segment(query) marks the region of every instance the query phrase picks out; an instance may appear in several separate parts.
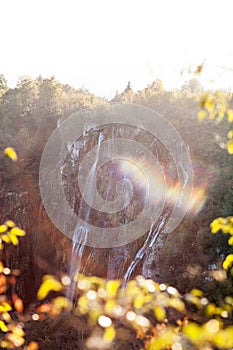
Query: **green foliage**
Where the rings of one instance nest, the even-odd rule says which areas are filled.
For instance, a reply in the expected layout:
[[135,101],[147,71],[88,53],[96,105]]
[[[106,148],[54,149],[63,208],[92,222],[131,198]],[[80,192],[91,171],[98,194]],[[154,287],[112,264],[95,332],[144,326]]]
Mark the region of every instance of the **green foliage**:
[[[202,187],[209,195],[205,210],[194,220],[193,216],[186,219],[174,234],[179,238],[168,240],[162,253],[163,278],[167,283],[160,283],[138,276],[124,285],[121,280],[107,280],[103,278],[78,274],[71,276],[63,275],[59,278],[51,275],[45,275],[39,288],[37,296],[41,304],[28,319],[40,320],[50,316],[54,319],[61,314],[72,314],[78,319],[84,319],[91,334],[85,344],[90,348],[112,349],[122,335],[122,330],[130,329],[144,343],[144,347],[151,350],[162,349],[176,350],[187,349],[228,349],[233,347],[232,322],[233,298],[224,290],[218,293],[225,282],[232,287],[230,278],[233,262],[232,253],[226,250],[225,242],[221,235],[209,236],[208,224],[218,215],[228,216],[214,220],[211,226],[213,233],[222,230],[227,238],[231,249],[232,241],[232,193],[230,186],[232,179],[232,167],[227,154],[223,155],[221,149],[212,149],[216,126],[209,123],[208,118],[217,122],[223,121],[217,129],[226,136],[227,128],[233,119],[231,95],[217,92],[204,92],[196,80],[192,80],[183,86],[181,91],[165,91],[161,81],[157,80],[141,91],[135,93],[129,84],[123,92],[115,97],[114,101],[125,101],[143,104],[160,112],[174,124],[189,145],[192,157],[198,160],[196,164],[195,185]],[[40,77],[34,80],[29,77],[21,77],[15,89],[9,89],[4,81],[0,101],[0,114],[4,130],[1,135],[1,146],[6,156],[16,161],[18,154],[20,161],[9,175],[9,159],[2,158],[3,174],[7,184],[11,183],[13,190],[19,191],[13,184],[20,172],[27,174],[37,174],[40,156],[47,138],[59,123],[75,111],[104,101],[84,89],[76,89],[60,83],[53,77],[46,79]],[[0,268],[0,338],[2,348],[24,347],[25,349],[36,350],[39,346],[33,342],[26,345],[23,324],[27,316],[23,314],[23,303],[16,293],[12,293],[19,271],[7,268],[1,263]],[[19,237],[26,233],[11,221],[3,221],[0,230],[1,248],[17,245]],[[228,140],[220,143],[221,147],[227,147],[232,154],[232,129],[228,133]],[[201,181],[207,174],[210,185],[205,187]],[[216,269],[207,272],[208,266],[212,262],[216,263]],[[4,198],[5,211],[14,209],[12,202],[7,206]],[[199,119],[203,120],[203,124],[197,125],[196,116],[200,107]],[[216,176],[216,169],[211,173],[213,164],[219,167],[221,171]],[[34,219],[38,212],[30,221],[32,232],[36,225]],[[180,286],[180,293],[170,281]],[[201,285],[207,294],[199,290]],[[200,168],[205,169],[206,173],[202,174]],[[201,93],[197,101],[195,95]],[[220,257],[221,253],[225,256],[225,260]],[[17,206],[25,204],[22,200]],[[13,321],[13,313],[17,319]],[[74,289],[74,296],[70,291]],[[10,143],[14,148],[8,147]]]
[[[4,262],[0,261],[0,343],[1,349],[12,349],[19,348],[25,350],[38,350],[39,348],[37,342],[31,342],[27,345],[25,345],[25,336],[23,320],[22,313],[24,309],[24,305],[22,299],[16,294],[15,289],[17,278],[20,273],[20,271],[16,269],[15,270],[4,266]],[[19,242],[18,237],[22,237],[25,236],[25,231],[17,226],[12,220],[8,220],[0,225],[0,249],[2,252],[5,248],[4,244],[12,244],[16,247]],[[4,150],[4,154],[14,161],[17,161],[17,156],[13,148],[9,147]]]
[[[215,234],[219,231],[221,231],[224,233],[222,234],[227,234],[230,236],[228,240],[228,243],[231,247],[233,244],[233,216],[228,216],[230,217],[224,218],[221,217],[216,219],[210,225],[212,233]],[[223,266],[224,270],[229,270],[230,268],[230,270],[233,275],[233,267],[232,269],[233,261],[233,254],[228,254],[230,255],[227,255],[223,263]]]
[[[229,324],[232,318],[233,306],[232,298],[227,296],[220,305],[210,302],[199,289],[194,289],[182,297],[174,287],[156,283],[151,280],[147,280],[140,276],[123,286],[119,280],[108,281],[95,277],[86,277],[79,274],[74,277],[74,281],[70,280],[68,284],[76,283],[76,302],[73,307],[73,311],[78,317],[83,315],[87,316],[89,325],[95,330],[88,341],[89,345],[95,343],[91,339],[97,340],[96,335],[96,327],[100,328],[98,335],[103,348],[111,347],[111,343],[117,336],[117,326],[119,322],[125,326],[129,325],[134,328],[139,338],[143,339],[146,349],[150,350],[171,349],[177,350],[186,349],[213,349],[217,348],[228,349],[233,346],[233,327]],[[232,111],[229,106],[226,94],[215,93],[213,97],[207,92],[198,100],[202,109],[197,117],[204,119],[209,114],[209,119],[215,119],[219,123],[226,113],[228,122],[232,122]],[[138,95],[132,92],[131,88],[126,88],[122,95],[117,96],[118,100],[138,101],[139,96],[145,100],[153,98],[153,103],[157,103],[156,94],[161,97],[164,93],[160,85],[155,88],[151,86]],[[232,235],[232,216],[225,219],[220,218],[213,221],[211,225],[212,232],[217,233],[220,229],[225,233]],[[233,254],[229,254],[223,263],[223,268],[226,270],[233,267]],[[224,269],[212,273],[219,280],[225,280]],[[46,295],[50,291],[47,280],[40,288],[45,289]],[[62,282],[56,281],[62,290],[68,288],[64,284],[61,288]],[[190,89],[190,94],[185,94],[188,99],[195,90]],[[230,131],[227,136],[231,140],[233,136]],[[232,246],[233,242],[230,236],[228,243]],[[53,300],[50,307],[47,311],[53,310]],[[51,290],[54,283],[53,277],[50,284]],[[231,148],[227,142],[228,152],[231,153]],[[194,307],[195,314],[189,310]],[[173,319],[170,315],[174,309]]]
[[[201,109],[198,114],[198,117],[200,121],[208,117],[210,120],[214,120],[218,124],[223,120],[224,116],[227,117],[228,122],[231,123],[233,122],[233,110],[231,107],[232,94],[224,92],[218,91],[212,92],[205,92],[198,98]],[[233,154],[233,133],[231,129],[227,134],[228,140],[225,145],[229,153],[229,154]]]
[[7,83],[7,81],[4,75],[2,74],[0,74],[0,96],[1,96],[6,92],[8,88]]

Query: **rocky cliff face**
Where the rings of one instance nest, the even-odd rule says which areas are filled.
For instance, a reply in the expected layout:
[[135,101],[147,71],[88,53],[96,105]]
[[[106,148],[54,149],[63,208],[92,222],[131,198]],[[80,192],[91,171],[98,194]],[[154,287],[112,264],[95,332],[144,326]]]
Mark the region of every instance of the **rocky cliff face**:
[[[23,274],[21,278],[21,293],[26,293],[26,297],[32,298],[43,274],[48,273],[59,275],[65,272],[69,272],[72,265],[80,268],[80,271],[88,275],[96,275],[109,278],[121,278],[124,274],[132,261],[135,257],[137,251],[143,243],[144,237],[130,244],[116,248],[107,249],[84,247],[83,252],[81,256],[76,256],[78,249],[74,250],[72,241],[64,235],[59,232],[48,217],[41,201],[37,178],[26,173],[19,173],[2,183],[0,196],[2,205],[1,222],[10,218],[15,221],[17,225],[25,229],[27,234],[21,241],[19,247],[9,247],[4,253],[4,260],[9,264],[19,267]],[[150,263],[146,262],[143,267],[143,272],[149,276],[151,272],[147,271]],[[142,266],[138,266],[134,273],[141,273]],[[148,262],[154,260],[149,253],[147,257]]]

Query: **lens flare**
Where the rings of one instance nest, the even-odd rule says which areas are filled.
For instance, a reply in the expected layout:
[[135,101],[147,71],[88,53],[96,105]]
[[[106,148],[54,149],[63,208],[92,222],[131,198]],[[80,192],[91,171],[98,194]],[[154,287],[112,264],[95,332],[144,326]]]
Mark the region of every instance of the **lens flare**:
[[[155,168],[154,164],[149,164],[143,161],[142,169],[138,164],[138,158],[130,161],[124,160],[120,161],[120,171],[124,174],[126,178],[128,177],[135,183],[136,187],[143,186],[147,186],[147,190],[156,195],[154,199],[154,207],[158,206],[163,203],[159,203],[159,198],[163,197],[158,194],[160,193],[162,194],[164,190],[164,181],[167,185],[166,192],[166,204],[171,207],[175,205],[177,201],[180,192],[181,186],[179,181],[174,182],[172,178],[166,178],[161,168],[159,169]],[[197,215],[201,211],[205,204],[207,199],[207,188],[208,184],[206,180],[201,184],[192,187],[192,194],[190,199],[188,212]],[[148,188],[149,181],[145,181],[145,175],[143,170],[146,166],[147,172],[146,176],[150,181],[150,187]],[[186,211],[188,207],[184,206],[183,210]],[[187,198],[184,202],[186,202]],[[203,173],[202,176],[203,179]],[[181,205],[182,208],[182,202]]]

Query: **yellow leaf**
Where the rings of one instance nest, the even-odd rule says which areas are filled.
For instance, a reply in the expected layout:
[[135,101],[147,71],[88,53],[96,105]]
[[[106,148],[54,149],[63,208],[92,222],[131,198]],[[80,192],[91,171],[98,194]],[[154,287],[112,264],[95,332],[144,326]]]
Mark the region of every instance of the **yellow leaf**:
[[10,228],[12,228],[16,226],[14,222],[12,220],[8,220],[5,222],[5,226],[6,225]]
[[214,108],[214,102],[212,98],[210,97],[208,97],[205,102],[205,107],[208,111],[212,111]]
[[7,332],[8,330],[8,329],[5,323],[1,320],[0,321],[0,328],[2,332]]
[[233,263],[233,254],[229,254],[226,258],[223,263],[223,267],[226,271],[229,267],[231,267]]
[[166,313],[163,307],[162,307],[158,305],[156,307],[155,305],[154,312],[156,317],[159,322],[165,321],[164,320],[166,316]]
[[47,274],[43,276],[42,280],[43,282],[47,280],[54,279],[55,277],[53,275]]
[[231,130],[227,133],[229,134],[227,135],[229,139],[232,139],[233,137],[233,130]]
[[210,224],[211,230],[211,232],[214,234],[218,232],[221,228],[222,226],[219,220],[220,219],[216,219]]
[[25,333],[22,327],[18,326],[17,326],[15,327],[14,327],[12,331],[16,336],[20,337],[24,337]]
[[12,309],[11,305],[7,302],[4,301],[0,303],[0,313],[11,311]]
[[213,341],[216,346],[220,349],[231,349],[233,346],[233,327],[231,326],[230,326],[225,329],[221,329],[218,333],[214,335]]
[[135,296],[134,303],[134,308],[141,308],[144,304],[144,300],[143,295],[139,294]]
[[2,342],[1,340],[0,346],[1,344],[1,348],[5,349],[9,348],[7,347],[11,345],[11,343],[4,340]]
[[51,314],[54,316],[56,316],[60,314],[63,310],[70,311],[72,308],[72,304],[70,300],[65,297],[61,297],[63,296],[59,297],[58,297],[53,300],[53,306],[52,304]]
[[216,122],[217,124],[221,122],[224,116],[224,112],[222,109],[220,112],[219,110],[218,116],[216,120]]
[[201,121],[205,118],[206,118],[207,114],[207,112],[203,110],[202,110],[198,112],[198,120]]
[[116,335],[116,332],[114,326],[111,326],[107,328],[106,329],[104,333],[103,339],[107,342],[109,342],[109,343],[113,341]]
[[18,334],[13,333],[9,333],[7,337],[9,341],[10,340],[13,343],[15,347],[19,347],[23,345],[25,343],[25,339],[23,337],[16,335]]
[[11,321],[11,317],[9,313],[8,312],[4,312],[3,314],[2,312],[2,316],[3,320],[9,323]]
[[54,299],[53,304],[53,305],[63,309],[71,309],[69,308],[73,305],[72,304],[69,299],[68,299],[65,297],[61,297],[63,296],[59,297],[58,297]]
[[213,98],[209,93],[205,93],[205,94],[201,96],[200,103],[200,107],[203,108],[207,109],[209,112],[213,110],[215,105],[214,102]]
[[229,245],[233,245],[233,236],[229,238],[228,243]]
[[16,161],[17,161],[17,155],[15,151],[12,147],[8,147],[4,149],[4,154],[10,158],[11,160]]
[[19,236],[25,236],[25,231],[17,227],[13,227],[10,232],[11,233],[14,235]]
[[0,261],[0,273],[2,273],[4,269],[4,263],[3,265],[2,261]]
[[233,154],[233,140],[229,140],[231,141],[228,141],[227,145],[227,149],[229,154]]
[[88,323],[90,327],[92,327],[96,325],[100,316],[102,315],[102,310],[100,309],[96,309],[98,308],[92,309],[90,307],[88,312],[89,316]]
[[228,121],[229,122],[233,122],[233,110],[232,109],[228,109],[227,113]]
[[196,297],[202,297],[203,296],[203,292],[201,290],[197,289],[192,289],[191,292],[192,295]]
[[218,111],[214,110],[210,112],[209,115],[209,119],[212,120],[214,119],[217,113],[217,112]]
[[18,245],[19,242],[17,237],[13,234],[12,233],[11,231],[8,235],[10,239],[10,241],[11,241],[13,245]]
[[104,286],[104,279],[96,276],[91,276],[87,278],[86,278],[88,282],[90,282],[92,284],[96,284],[98,286]]
[[37,298],[40,300],[42,300],[52,291],[60,291],[63,289],[63,285],[54,277],[50,275],[46,275],[45,277],[44,275],[43,281],[39,289],[37,294]]
[[0,225],[0,233],[3,233],[7,231],[8,227],[4,224],[5,225]]
[[107,301],[105,305],[105,311],[107,314],[111,314],[112,313],[114,308],[116,305],[116,301],[110,299],[110,300]]
[[81,314],[86,314],[88,311],[88,299],[86,295],[84,294],[79,298],[78,303],[79,310]]
[[207,305],[206,310],[206,314],[209,316],[216,314],[217,309],[215,305],[212,303],[211,303]]
[[183,301],[177,298],[171,298],[168,303],[169,307],[171,307],[181,312],[185,311],[185,306],[183,302],[181,302]]
[[6,243],[10,243],[11,240],[10,239],[8,235],[6,234],[5,234],[1,236],[2,241],[4,241]]
[[106,287],[107,296],[113,298],[116,296],[118,290],[120,285],[120,281],[118,280],[111,280],[107,282]]
[[229,231],[227,232],[231,235],[233,235],[233,223],[231,223],[227,226],[229,226]]
[[183,328],[183,333],[187,335],[190,340],[195,344],[197,345],[201,343],[203,339],[203,335],[202,328],[198,325],[194,323],[190,323]]

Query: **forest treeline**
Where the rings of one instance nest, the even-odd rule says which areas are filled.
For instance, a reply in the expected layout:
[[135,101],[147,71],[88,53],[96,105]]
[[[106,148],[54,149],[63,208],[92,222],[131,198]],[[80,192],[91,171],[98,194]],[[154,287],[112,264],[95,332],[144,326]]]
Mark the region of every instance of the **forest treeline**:
[[[213,270],[217,270],[228,253],[227,239],[222,236],[211,236],[209,225],[215,217],[231,215],[233,210],[233,164],[229,154],[219,146],[226,136],[228,125],[224,120],[219,126],[207,120],[199,123],[197,117],[200,108],[196,96],[203,92],[203,88],[196,79],[191,79],[178,90],[166,90],[161,80],[156,80],[142,90],[135,92],[129,82],[123,92],[117,92],[111,101],[95,95],[83,88],[77,89],[57,81],[55,77],[47,78],[39,77],[35,79],[28,77],[20,78],[15,88],[9,88],[5,77],[0,75],[0,118],[1,122],[0,139],[1,150],[10,145],[16,149],[19,158],[18,165],[13,164],[2,156],[1,161],[1,190],[0,197],[3,209],[1,216],[2,221],[10,217],[29,232],[24,244],[20,249],[24,250],[28,257],[24,257],[24,265],[21,258],[21,265],[27,269],[30,264],[30,254],[35,255],[38,248],[32,245],[39,230],[42,238],[47,237],[45,231],[51,231],[51,238],[53,230],[47,219],[41,219],[40,213],[41,207],[38,178],[40,159],[46,143],[52,132],[68,117],[73,113],[91,106],[110,102],[127,102],[145,105],[160,113],[173,124],[189,147],[194,169],[194,187],[204,188],[206,199],[200,211],[188,215],[166,241],[162,250],[156,253],[155,259],[148,266],[152,278],[170,283],[175,286],[181,291],[186,291],[194,287],[201,287],[214,298],[219,298],[229,292],[230,284],[217,281],[211,277]],[[47,259],[46,250],[50,253],[50,248],[44,248],[44,254],[38,264]],[[9,260],[14,258],[7,256]]]

